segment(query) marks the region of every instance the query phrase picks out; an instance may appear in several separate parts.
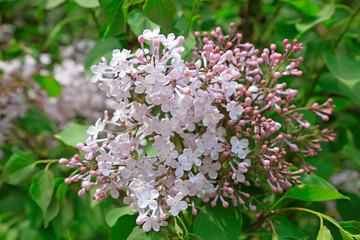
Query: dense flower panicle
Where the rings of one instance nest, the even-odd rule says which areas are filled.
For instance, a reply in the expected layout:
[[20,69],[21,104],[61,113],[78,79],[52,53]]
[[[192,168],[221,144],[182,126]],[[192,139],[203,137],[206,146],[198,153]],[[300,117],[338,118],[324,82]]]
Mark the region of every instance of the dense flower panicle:
[[[109,194],[114,198],[118,198],[120,189],[126,191],[125,203],[129,204],[132,210],[139,213],[137,223],[143,226],[144,231],[159,231],[159,227],[167,224],[166,220],[170,215],[175,216],[190,206],[194,215],[196,211],[195,201],[210,202],[213,207],[220,200],[223,207],[229,207],[229,200],[234,206],[243,205],[244,209],[254,211],[258,208],[252,203],[255,198],[243,190],[253,183],[257,186],[264,186],[277,193],[281,193],[296,183],[301,175],[315,169],[303,161],[303,157],[315,155],[320,149],[320,142],[334,141],[335,136],[332,130],[321,130],[304,119],[300,110],[310,110],[326,121],[334,108],[330,99],[322,105],[314,104],[309,107],[298,108],[292,104],[298,90],[287,88],[285,83],[278,83],[279,78],[290,75],[301,76],[302,72],[298,69],[303,57],[293,58],[293,54],[302,50],[302,44],[283,40],[283,52],[277,52],[274,44],[261,52],[251,44],[242,42],[242,35],[233,31],[234,24],[230,24],[230,35],[224,35],[220,27],[210,33],[204,32],[202,39],[199,32],[194,33],[198,43],[194,48],[192,62],[185,62],[181,56],[184,49],[179,45],[185,41],[182,36],[176,38],[173,34],[161,35],[158,28],[153,31],[147,30],[138,38],[141,47],[134,52],[127,50],[114,50],[110,64],[104,57],[99,65],[91,68],[94,75],[92,79],[107,96],[116,101],[112,117],[106,110],[104,118],[100,118],[88,130],[89,137],[85,144],[79,143],[77,148],[85,153],[84,160],[77,154],[71,160],[61,159],[60,163],[70,168],[79,167],[81,172],[66,179],[66,183],[81,181],[82,188],[78,196],[83,196],[86,190],[95,187],[94,199],[99,201],[108,198]],[[288,152],[294,152],[294,157],[288,157]],[[149,44],[150,48],[145,48],[145,43]]]

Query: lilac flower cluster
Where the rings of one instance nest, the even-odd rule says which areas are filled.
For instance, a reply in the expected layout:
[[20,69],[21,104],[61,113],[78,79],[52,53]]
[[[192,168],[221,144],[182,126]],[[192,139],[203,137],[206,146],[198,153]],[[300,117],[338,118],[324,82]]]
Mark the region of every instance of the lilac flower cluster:
[[[0,146],[11,136],[10,132],[13,126],[13,122],[16,118],[25,116],[28,105],[26,101],[26,98],[23,93],[25,88],[28,86],[31,81],[31,76],[34,72],[33,73],[34,67],[36,62],[34,58],[26,54],[22,62],[20,59],[14,59],[10,61],[4,61],[0,60],[0,71],[2,72],[0,76]],[[3,154],[0,149],[0,159]]]
[[[190,206],[193,214],[197,214],[195,202],[210,202],[213,207],[219,200],[224,207],[228,207],[230,202],[235,206],[242,205],[245,210],[255,211],[257,207],[249,193],[245,192],[244,187],[252,185],[267,187],[271,192],[280,193],[292,186],[301,175],[315,169],[303,161],[303,157],[315,155],[320,149],[319,143],[335,140],[335,134],[329,129],[320,130],[318,126],[313,126],[303,118],[302,110],[310,110],[326,121],[334,109],[331,99],[320,105],[316,103],[309,107],[298,108],[292,104],[298,90],[287,88],[285,83],[278,83],[279,78],[290,75],[301,76],[302,72],[298,68],[303,57],[291,57],[303,48],[295,39],[292,44],[286,39],[283,43],[283,51],[278,52],[275,43],[261,52],[251,44],[242,42],[242,35],[234,32],[234,24],[230,24],[230,35],[224,35],[220,26],[210,33],[204,32],[202,38],[199,32],[194,33],[198,44],[193,48],[193,61],[187,62],[182,59],[184,36],[176,37],[171,33],[167,36],[162,35],[157,27],[154,31],[146,30],[138,38],[141,47],[134,52],[127,50],[114,50],[109,64],[104,57],[99,65],[91,67],[94,74],[92,79],[106,95],[117,102],[113,106],[113,114],[109,116],[108,112],[87,130],[89,136],[85,144],[79,143],[76,147],[85,154],[83,159],[77,154],[70,160],[63,158],[58,162],[70,168],[78,168],[71,176],[65,179],[66,184],[81,181],[80,197],[84,196],[89,189],[96,188],[93,198],[98,201],[111,197],[119,199],[121,189],[127,193],[123,200],[138,214],[137,222],[146,231],[159,231],[160,226],[166,226],[168,216],[176,216]],[[292,151],[292,157],[287,156]]]
[[[31,108],[35,108],[45,112],[61,129],[72,122],[76,122],[78,116],[85,117],[88,124],[96,120],[96,116],[109,107],[111,100],[105,101],[102,98],[102,94],[95,84],[88,84],[90,79],[84,76],[84,63],[87,50],[95,44],[88,40],[80,40],[72,45],[60,47],[60,51],[62,58],[62,63],[52,64],[53,60],[49,54],[45,53],[40,54],[39,61],[32,56],[28,54],[23,57],[20,57],[7,61],[0,60],[0,71],[2,72],[0,76],[0,146],[6,141],[11,141],[11,133],[14,121],[19,117],[25,117],[27,109]],[[60,84],[63,92],[57,97],[50,98],[43,88],[34,80],[34,75],[53,76]]]
[[45,113],[62,128],[72,122],[76,122],[76,117],[80,116],[86,119],[86,123],[92,123],[97,117],[103,110],[109,108],[110,101],[104,101],[101,93],[95,84],[89,84],[90,78],[84,76],[84,65],[87,49],[91,48],[95,42],[83,39],[78,41],[72,45],[66,46],[62,46],[60,49],[60,53],[62,57],[62,62],[59,64],[55,64],[52,75],[60,84],[62,88],[62,94],[55,98],[45,98],[42,105]]

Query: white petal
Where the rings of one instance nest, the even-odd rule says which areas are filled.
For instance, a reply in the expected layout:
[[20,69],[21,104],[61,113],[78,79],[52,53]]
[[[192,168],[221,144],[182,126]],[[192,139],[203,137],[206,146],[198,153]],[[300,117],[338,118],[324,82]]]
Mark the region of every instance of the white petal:
[[157,233],[159,231],[160,227],[159,223],[156,221],[157,222],[153,221],[152,222],[152,227]]
[[185,201],[182,201],[178,203],[178,207],[180,210],[184,210],[187,209],[188,205]]
[[209,171],[209,177],[212,179],[216,179],[218,175],[219,174],[215,171],[211,169]]
[[111,192],[111,197],[115,199],[117,199],[119,196],[119,191],[118,191],[115,189],[111,189],[110,194]]
[[145,232],[149,232],[151,229],[151,223],[152,222],[148,221],[147,222],[146,221],[142,227]]
[[138,205],[140,208],[144,208],[148,205],[148,201],[145,199],[139,199],[138,201]]
[[157,202],[155,200],[151,200],[147,203],[149,203],[149,208],[153,210],[155,210],[158,206]]
[[242,174],[238,173],[237,172],[236,177],[239,182],[244,182],[245,180],[245,176]]
[[173,216],[177,216],[179,212],[178,206],[177,205],[173,205],[171,208],[171,213]]

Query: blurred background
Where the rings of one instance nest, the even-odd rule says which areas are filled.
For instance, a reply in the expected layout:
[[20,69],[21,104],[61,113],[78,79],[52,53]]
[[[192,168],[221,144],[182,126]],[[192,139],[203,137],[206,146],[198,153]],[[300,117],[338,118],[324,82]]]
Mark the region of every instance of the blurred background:
[[[297,39],[304,44],[304,51],[300,54],[305,59],[300,67],[304,74],[299,78],[282,78],[292,88],[300,89],[296,106],[306,106],[316,101],[323,102],[330,96],[336,105],[335,112],[329,121],[324,123],[311,113],[306,113],[309,123],[335,129],[339,137],[335,142],[323,145],[323,152],[307,161],[318,168],[317,174],[331,182],[341,192],[350,197],[352,201],[340,200],[321,203],[295,203],[327,214],[338,220],[360,220],[360,23],[360,4],[358,0],[228,0],[216,1],[194,0],[6,0],[0,0],[0,220],[0,239],[38,240],[43,239],[101,239],[114,238],[113,229],[117,214],[116,208],[124,204],[119,200],[108,200],[97,204],[88,194],[83,198],[77,198],[78,185],[66,186],[63,181],[71,172],[55,162],[61,157],[72,157],[77,151],[74,146],[87,137],[86,131],[89,125],[93,124],[111,104],[91,81],[91,66],[98,63],[103,55],[109,60],[113,49],[134,49],[138,48],[137,37],[146,29],[153,29],[158,26],[165,35],[171,32],[186,37],[184,58],[191,59],[190,49],[196,42],[193,33],[197,31],[210,31],[221,25],[226,32],[230,23],[234,22],[238,31],[242,33],[244,41],[252,43],[259,49],[269,47],[272,42],[281,45],[283,39]],[[317,217],[299,213],[290,213],[277,231],[287,231],[295,228],[297,239],[315,239],[319,225]],[[342,239],[340,233],[331,225],[327,225],[335,239]],[[127,239],[144,239],[149,236],[134,233]],[[272,235],[263,232],[253,239],[270,239]],[[243,227],[250,223],[250,217],[244,217]],[[289,206],[296,204],[287,199]],[[48,191],[44,197],[42,191]],[[243,239],[250,239],[244,235]]]

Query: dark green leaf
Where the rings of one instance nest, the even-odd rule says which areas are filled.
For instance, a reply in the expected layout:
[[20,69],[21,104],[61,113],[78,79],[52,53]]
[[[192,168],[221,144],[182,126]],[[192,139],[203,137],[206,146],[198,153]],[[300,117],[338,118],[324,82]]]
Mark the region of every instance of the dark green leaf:
[[132,232],[134,227],[137,226],[136,221],[137,215],[125,215],[121,217],[120,217],[115,224],[110,230],[110,240],[116,240],[123,239],[127,239]]
[[339,225],[345,230],[350,233],[354,235],[360,235],[360,222],[353,220],[351,221],[339,222]]
[[134,227],[131,233],[127,239],[128,240],[139,240],[137,239],[146,240],[152,240],[150,236],[145,232],[144,231],[140,226],[135,226],[137,227]]
[[55,135],[53,136],[57,139],[61,141],[65,144],[69,146],[75,147],[79,143],[84,143],[86,139],[88,136],[87,131],[89,127],[89,126],[77,124],[70,124],[67,128]]
[[59,211],[60,208],[59,203],[54,194],[52,198],[52,199],[48,207],[47,208],[45,213],[43,213],[44,223],[44,227],[47,228],[50,222],[51,221],[58,215]]
[[123,12],[123,0],[111,1],[113,0],[100,0],[100,5],[105,17],[107,21],[107,28],[104,34],[104,38],[106,38],[109,36],[115,36],[121,33],[126,29],[126,25],[125,18]]
[[353,238],[351,238],[348,236],[342,231],[340,231],[340,232],[342,236],[343,240],[353,240]]
[[55,182],[54,184],[55,194],[52,195],[51,201],[46,211],[43,215],[44,221],[44,227],[47,228],[51,220],[52,221],[58,214],[60,209],[60,205],[64,199],[67,188],[68,185],[64,183],[64,178],[57,178],[53,181]]
[[287,219],[282,217],[274,217],[275,220],[280,222],[281,224],[277,226],[276,231],[280,239],[288,238],[297,239],[307,239],[307,237],[294,223]]
[[138,36],[142,34],[145,29],[150,29],[152,30],[159,26],[148,19],[143,11],[139,9],[135,9],[130,12],[127,20],[130,28],[133,33]]
[[303,184],[308,185],[313,185],[322,187],[327,188],[335,192],[337,192],[337,189],[327,181],[324,179],[316,175],[304,175],[299,179]]
[[140,3],[144,2],[146,0],[130,0],[128,4],[127,3],[125,7],[124,5],[124,8],[128,8],[129,7],[137,4]]
[[188,233],[185,237],[185,240],[202,240],[202,238],[201,238],[197,235],[192,233]]
[[349,86],[351,90],[356,84],[360,83],[360,60],[352,56],[345,56],[337,54],[330,52],[326,52],[325,55],[325,60],[328,68],[335,77],[340,81],[348,86]]
[[208,240],[229,239],[238,239],[241,233],[242,223],[242,218],[239,209],[232,206],[227,207],[229,208],[224,208],[218,204],[215,208],[211,207],[209,203],[206,207],[200,208],[200,212],[195,219],[193,227],[193,233],[199,236],[200,238]]
[[125,207],[121,207],[110,210],[106,215],[105,220],[107,224],[111,227],[114,225],[119,218],[125,215],[131,215],[135,213],[129,208],[131,207],[127,206],[123,206]]
[[149,238],[149,239],[154,240],[170,240],[169,236],[161,229],[163,228],[160,228],[159,232],[153,231],[151,231],[146,234]]
[[313,185],[300,185],[292,188],[286,193],[286,197],[290,198],[294,198],[299,200],[308,201],[323,201],[337,199],[347,199],[351,200],[349,198],[336,191],[331,190],[327,188],[322,187]]
[[360,221],[360,216],[358,215],[355,216],[354,213],[360,212],[360,197],[356,194],[351,193],[347,193],[345,194],[351,198],[351,199],[350,203],[348,200],[337,200],[337,209],[340,214],[342,219],[345,220],[355,220]]
[[108,38],[103,41],[98,41],[94,46],[89,52],[86,57],[85,64],[85,75],[89,77],[92,73],[90,69],[92,65],[98,65],[100,61],[101,63],[101,58],[104,57],[108,60],[110,60],[112,55],[113,50],[117,49],[121,49],[122,47],[118,40],[114,38]]
[[301,21],[298,23],[296,23],[296,28],[300,33],[304,33],[318,24],[324,21],[328,20],[334,15],[335,11],[335,5],[332,1],[332,3],[325,5],[319,12],[316,18],[306,18]]
[[13,154],[12,154],[5,166],[2,175],[2,180],[7,183],[14,185],[20,185],[25,184],[30,181],[31,178],[35,167],[35,161],[27,154],[23,152],[17,152]]
[[46,76],[36,75],[38,76],[34,76],[34,78],[46,91],[50,97],[56,97],[60,95],[62,90],[61,86],[57,81],[56,79],[51,76]]
[[311,17],[316,17],[320,10],[320,7],[316,4],[308,0],[285,0],[285,2],[298,10]]
[[42,210],[44,212],[45,212],[50,203],[51,199],[54,189],[54,174],[46,169],[41,171],[34,175],[29,191],[30,195],[32,198],[38,205]]
[[352,100],[352,102],[358,105],[360,105],[360,95],[357,93],[360,92],[360,82],[357,83],[354,88],[350,88],[348,84],[344,83],[343,81],[339,81],[334,75],[329,72],[326,73],[321,75],[319,84],[322,87],[328,92],[334,93],[348,98]]
[[34,109],[28,109],[28,110],[25,117],[24,118],[20,118],[19,121],[24,125],[27,130],[34,132],[53,132],[55,128],[55,125],[49,117],[42,112],[38,110]]
[[59,203],[61,204],[63,202],[67,189],[68,185],[64,183],[64,178],[58,178],[54,180],[56,181],[55,182],[59,179],[61,180],[61,182],[57,188],[56,193],[56,197]]
[[145,4],[143,9],[148,18],[155,23],[156,23],[163,27],[168,31],[169,31],[175,17],[176,13],[176,9],[174,4],[172,0],[147,0]]
[[334,238],[332,237],[331,233],[327,227],[323,225],[322,227],[321,225],[320,231],[319,229],[318,235],[316,240],[330,240]]
[[82,7],[87,8],[94,8],[99,6],[99,1],[97,0],[75,0],[76,3]]

